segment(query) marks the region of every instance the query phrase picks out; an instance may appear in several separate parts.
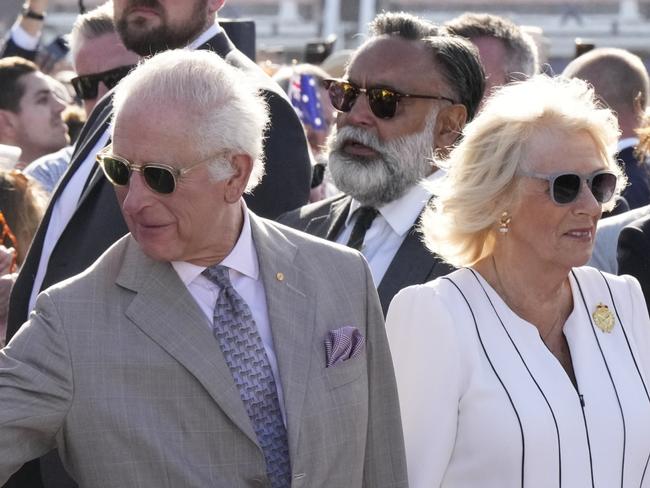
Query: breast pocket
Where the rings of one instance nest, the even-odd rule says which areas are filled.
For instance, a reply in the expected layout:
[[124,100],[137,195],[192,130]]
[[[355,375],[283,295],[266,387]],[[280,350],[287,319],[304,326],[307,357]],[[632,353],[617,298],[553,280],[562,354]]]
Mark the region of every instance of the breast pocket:
[[325,378],[328,385],[332,390],[352,382],[360,378],[366,369],[366,354],[364,353],[356,357],[347,360],[332,367],[326,368],[325,373]]

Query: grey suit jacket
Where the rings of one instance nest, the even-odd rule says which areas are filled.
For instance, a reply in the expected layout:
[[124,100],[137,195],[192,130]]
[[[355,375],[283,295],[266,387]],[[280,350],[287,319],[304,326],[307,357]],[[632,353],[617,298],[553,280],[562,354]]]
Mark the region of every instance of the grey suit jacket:
[[[407,286],[424,283],[452,272],[453,268],[432,254],[423,244],[420,234],[413,225],[408,233],[377,288],[384,314],[386,314],[391,300],[399,291]],[[328,240],[334,241],[343,229],[350,207],[352,200],[351,196],[339,195],[329,199],[304,206],[299,209],[289,212],[279,217],[278,221],[291,227]]]
[[[224,487],[266,486],[264,458],[236,387],[207,320],[169,263],[154,261],[146,257],[129,234],[117,242],[86,272],[56,285],[40,294],[35,312],[0,355],[0,482],[24,462],[57,447],[67,469],[82,487],[116,487]],[[258,255],[285,402],[294,487],[406,487],[406,468],[395,381],[379,304],[365,260],[357,253],[250,215],[254,240]],[[326,369],[324,340],[328,331],[347,325],[356,326],[368,341],[363,355]]]
[[621,232],[624,227],[645,216],[650,214],[650,204],[627,211],[621,214],[605,218],[599,221],[597,227],[596,236],[591,258],[587,264],[603,271],[618,275],[617,250],[618,240]]

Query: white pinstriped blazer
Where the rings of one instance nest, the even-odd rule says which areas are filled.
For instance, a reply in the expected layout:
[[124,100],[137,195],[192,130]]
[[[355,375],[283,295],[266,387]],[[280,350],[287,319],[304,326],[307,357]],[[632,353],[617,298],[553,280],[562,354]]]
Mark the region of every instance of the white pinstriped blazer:
[[[499,488],[522,487],[529,488],[650,487],[650,473],[645,472],[650,458],[650,398],[648,391],[650,356],[650,322],[639,284],[633,278],[602,274],[591,267],[575,268],[570,276],[575,308],[564,326],[578,385],[577,391],[560,364],[545,346],[536,328],[513,313],[482,277],[471,269],[462,269],[427,284],[407,288],[394,298],[387,317],[387,329],[395,366],[402,413],[410,484],[411,488]],[[596,327],[591,315],[600,302],[618,314],[611,334]]]

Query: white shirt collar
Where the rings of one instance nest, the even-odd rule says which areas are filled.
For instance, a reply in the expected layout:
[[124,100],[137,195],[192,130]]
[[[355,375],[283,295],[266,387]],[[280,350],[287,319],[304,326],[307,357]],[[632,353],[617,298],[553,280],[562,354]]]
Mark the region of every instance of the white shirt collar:
[[217,21],[212,25],[198,37],[187,46],[186,49],[192,50],[196,49],[215,36],[221,32],[222,30]]
[[[442,169],[439,169],[420,182],[414,185],[401,197],[378,208],[379,212],[397,235],[403,236],[409,231],[424,207],[433,194],[422,184],[433,182],[443,178],[446,172]],[[351,219],[355,211],[363,205],[353,198],[346,221],[346,226],[349,225]]]
[[[248,210],[242,198],[242,209],[244,220],[241,233],[235,245],[231,251],[221,263],[219,263],[241,274],[257,280],[259,276],[259,264],[253,241],[250,220]],[[207,268],[203,266],[198,266],[187,262],[177,261],[173,261],[171,264],[182,281],[186,286],[199,276]]]
[[621,151],[630,147],[634,147],[638,145],[639,141],[640,140],[636,137],[630,137],[619,140],[617,147],[618,152],[622,152]]

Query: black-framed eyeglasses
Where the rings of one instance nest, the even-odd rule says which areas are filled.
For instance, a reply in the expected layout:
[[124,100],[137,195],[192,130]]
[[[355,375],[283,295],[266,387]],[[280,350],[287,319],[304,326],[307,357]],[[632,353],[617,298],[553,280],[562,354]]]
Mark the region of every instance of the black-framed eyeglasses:
[[576,200],[579,196],[583,181],[585,181],[593,196],[598,203],[604,204],[610,201],[615,193],[617,181],[617,177],[614,172],[607,170],[599,170],[587,175],[567,172],[561,173],[556,173],[548,175],[523,171],[518,172],[523,176],[549,181],[550,196],[554,203],[558,205],[564,205],[569,204]]
[[[148,163],[140,165],[134,164],[123,158],[112,153],[112,145],[108,145],[97,154],[97,161],[107,178],[113,185],[120,186],[125,186],[129,184],[130,178],[133,171],[140,172],[147,187],[153,191],[160,194],[170,194],[174,192],[178,184],[178,180],[191,170],[203,164],[217,160],[218,156],[211,157],[184,168],[176,168],[165,164],[157,163]],[[221,156],[225,156],[225,153],[220,153]]]
[[457,103],[452,99],[447,97],[435,95],[421,95],[401,93],[391,89],[379,87],[362,88],[346,80],[332,79],[325,79],[322,84],[327,90],[332,104],[335,109],[341,112],[349,112],[353,106],[360,94],[365,94],[368,98],[369,105],[372,112],[376,117],[383,119],[390,119],[395,115],[399,101],[403,98],[411,98],[441,100],[447,101],[453,104]]
[[108,89],[114,88],[119,82],[123,78],[133,69],[137,66],[133,65],[126,65],[102,72],[93,74],[77,76],[70,81],[78,97],[83,100],[91,100],[97,98],[99,82],[103,82]]

